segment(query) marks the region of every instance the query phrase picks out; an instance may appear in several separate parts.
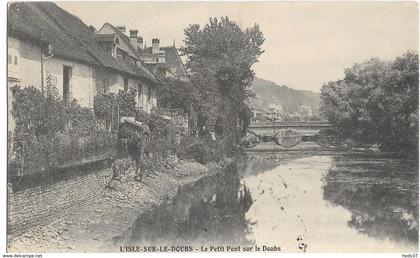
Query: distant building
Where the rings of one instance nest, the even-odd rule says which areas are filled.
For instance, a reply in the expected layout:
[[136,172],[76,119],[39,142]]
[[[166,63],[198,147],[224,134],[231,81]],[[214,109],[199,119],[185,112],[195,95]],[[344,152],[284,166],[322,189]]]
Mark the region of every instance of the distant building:
[[[126,26],[118,26],[116,27],[108,23],[105,23],[96,34],[97,42],[116,59],[121,62],[132,66],[141,67],[149,74],[154,76],[144,65],[140,53],[143,47],[143,38],[138,36],[138,29],[131,29],[129,37],[126,34]],[[152,109],[157,107],[157,89],[152,85],[142,82],[137,82],[129,81],[126,87],[137,90],[137,96],[136,100],[137,108],[142,109],[148,113],[151,113]],[[113,92],[112,88],[108,89]]]
[[277,121],[281,120],[281,116],[278,110],[274,108],[270,108],[266,111],[265,116],[265,118],[270,121]]
[[305,116],[313,116],[313,112],[311,106],[307,105],[301,105],[299,108],[299,114]]
[[278,113],[280,114],[284,112],[284,110],[281,104],[277,104],[271,103],[270,105],[269,103],[269,108],[274,110]]
[[[172,46],[160,46],[160,41],[157,37],[152,40],[152,46],[147,48],[142,48],[140,52],[141,54],[141,58],[145,66],[155,75],[157,79],[163,83],[166,83],[168,79],[180,80],[184,82],[188,82],[187,73],[178,51],[175,46],[175,42]],[[194,120],[189,118],[187,114],[184,114],[183,110],[175,107],[165,107],[163,103],[159,108],[159,113],[161,116],[171,120],[173,124],[180,128],[184,132],[188,131],[191,125],[194,124]]]
[[177,49],[176,48],[174,43],[172,46],[160,46],[160,41],[158,38],[152,39],[152,47],[144,48],[141,54],[144,64],[155,74],[169,78],[174,78],[182,80],[187,80],[187,74],[183,63]]

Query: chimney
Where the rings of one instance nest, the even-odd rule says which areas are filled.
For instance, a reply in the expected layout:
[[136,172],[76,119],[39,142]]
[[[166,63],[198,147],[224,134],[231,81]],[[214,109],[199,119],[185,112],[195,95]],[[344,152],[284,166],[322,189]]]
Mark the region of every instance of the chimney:
[[91,32],[96,33],[97,31],[95,27],[91,25],[88,27]]
[[157,54],[159,51],[159,44],[160,42],[158,38],[154,38],[153,40],[152,38],[152,54]]
[[136,29],[131,29],[129,30],[130,34],[130,42],[138,52],[140,47],[141,50],[142,49],[143,39],[140,37],[138,37],[138,30]]
[[138,37],[138,30],[136,29],[131,29],[129,30],[130,34],[130,39],[132,39],[133,37],[133,39]]
[[144,49],[143,40],[143,39],[140,35],[140,38],[139,36],[137,40],[138,44],[138,45],[139,50],[140,48],[139,53],[141,49],[142,50]]
[[120,25],[115,27],[117,28],[117,29],[121,31],[121,32],[125,34],[126,30],[126,27],[124,25]]

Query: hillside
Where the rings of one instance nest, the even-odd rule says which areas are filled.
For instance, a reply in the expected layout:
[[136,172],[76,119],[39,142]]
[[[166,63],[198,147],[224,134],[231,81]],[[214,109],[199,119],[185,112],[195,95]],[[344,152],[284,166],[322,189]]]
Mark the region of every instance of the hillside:
[[298,112],[300,107],[303,105],[307,105],[311,107],[314,115],[319,115],[319,93],[303,90],[296,90],[283,85],[284,86],[280,86],[275,83],[274,82],[258,78],[255,78],[251,88],[255,93],[257,98],[254,102],[254,108],[264,108],[262,109],[273,108],[282,109],[286,113],[291,113]]

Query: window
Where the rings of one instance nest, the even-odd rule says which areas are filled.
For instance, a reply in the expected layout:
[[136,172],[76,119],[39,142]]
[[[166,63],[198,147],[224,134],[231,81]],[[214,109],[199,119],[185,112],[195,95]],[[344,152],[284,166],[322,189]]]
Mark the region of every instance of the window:
[[108,131],[112,131],[112,126],[111,121],[107,120],[105,120],[105,129]]
[[72,68],[68,66],[63,66],[63,100],[65,105],[67,105],[69,103],[70,95],[70,85]]
[[143,106],[142,99],[142,85],[139,83],[137,86],[137,103],[139,107],[142,107]]
[[128,90],[128,78],[124,78],[124,91],[127,92]]
[[151,101],[152,102],[151,105],[152,103],[152,108],[155,108],[156,110],[157,106],[156,93],[156,89],[152,89],[152,97],[153,97]]
[[150,102],[151,97],[152,93],[152,90],[150,86],[148,86],[148,102]]
[[159,56],[157,60],[158,63],[165,63],[166,62],[165,57],[166,56]]
[[117,46],[116,45],[112,45],[111,48],[111,56],[115,58],[117,57]]
[[117,48],[117,60],[123,61],[124,59],[123,54],[120,50],[119,52]]
[[145,88],[144,86],[144,95],[143,110],[147,112],[148,114],[149,112],[149,104],[148,100],[149,98],[148,96],[150,95],[148,91],[149,89],[150,88],[146,86]]
[[103,79],[103,90],[105,94],[108,93],[109,89],[109,80],[110,79],[107,78]]
[[18,56],[14,56],[10,54],[8,54],[8,64],[11,64],[18,65]]
[[11,46],[8,50],[8,79],[11,80],[19,80],[20,75],[19,74],[19,69],[18,62],[20,58],[20,55],[17,49],[12,47]]

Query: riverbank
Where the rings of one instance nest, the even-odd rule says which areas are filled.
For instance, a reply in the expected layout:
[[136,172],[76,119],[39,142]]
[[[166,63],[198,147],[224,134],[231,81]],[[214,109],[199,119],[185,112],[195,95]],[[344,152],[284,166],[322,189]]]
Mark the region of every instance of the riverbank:
[[381,151],[378,149],[371,146],[361,146],[345,148],[336,148],[324,147],[314,142],[302,142],[295,146],[290,148],[286,148],[278,145],[272,142],[264,142],[266,143],[261,143],[256,146],[252,148],[246,148],[245,151],[249,156],[257,155],[270,156],[278,156],[291,155],[295,157],[297,155],[334,155],[338,154],[343,155],[365,155],[371,157],[377,157],[390,158],[412,160],[417,160],[419,155],[414,155],[409,153],[385,151]]
[[[94,200],[72,207],[65,211],[62,217],[47,224],[30,228],[23,234],[9,239],[8,252],[111,252],[119,250],[109,250],[112,246],[113,237],[121,235],[129,231],[139,216],[165,202],[170,202],[180,186],[196,181],[205,176],[221,171],[221,167],[215,164],[205,166],[195,162],[173,160],[168,166],[161,165],[158,170],[143,178],[142,183],[134,180],[135,173],[134,168],[130,167],[125,174],[121,176],[121,182],[116,184],[115,190],[102,188]],[[102,170],[106,182],[112,177],[112,169]]]

